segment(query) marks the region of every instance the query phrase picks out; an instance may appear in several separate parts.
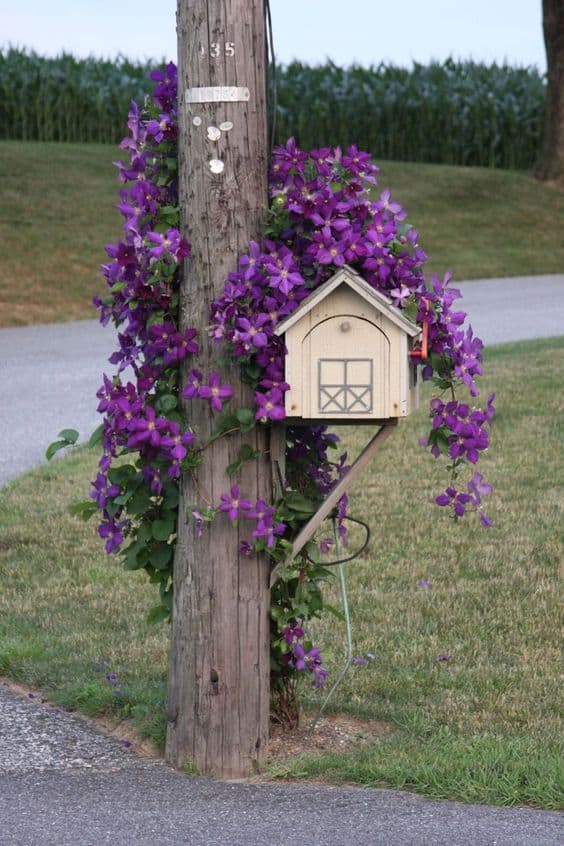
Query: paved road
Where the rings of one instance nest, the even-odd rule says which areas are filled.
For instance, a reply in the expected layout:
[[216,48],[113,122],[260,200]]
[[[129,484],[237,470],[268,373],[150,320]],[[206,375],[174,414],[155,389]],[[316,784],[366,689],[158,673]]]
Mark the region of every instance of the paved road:
[[17,695],[0,683],[0,846],[226,846],[561,846],[564,841],[564,817],[556,813],[521,808],[509,809],[445,802],[431,802],[411,794],[396,791],[279,784],[219,783],[206,779],[180,776],[160,762],[141,759],[93,726],[72,715]]
[[507,279],[475,280],[453,285],[461,290],[464,299],[456,301],[468,314],[475,333],[487,344],[494,344],[545,337],[564,335],[564,274]]
[[45,450],[63,428],[79,429],[83,440],[88,437],[100,421],[96,408],[97,401],[95,395],[102,381],[101,374],[105,368],[109,374],[115,369],[106,362],[114,347],[114,334],[111,328],[104,329],[96,321],[81,321],[63,324],[43,325],[0,330],[0,389],[2,399],[0,405],[0,485],[45,461]]
[[[28,469],[43,463],[46,448],[62,428],[77,428],[84,440],[100,422],[96,410],[95,393],[100,384],[102,371],[113,373],[114,368],[106,362],[114,347],[113,329],[100,327],[95,321],[81,321],[72,323],[0,330],[0,385],[2,400],[0,404],[0,486]],[[477,333],[487,344],[564,334],[564,274],[513,279],[479,280],[460,284],[464,299],[460,301]]]

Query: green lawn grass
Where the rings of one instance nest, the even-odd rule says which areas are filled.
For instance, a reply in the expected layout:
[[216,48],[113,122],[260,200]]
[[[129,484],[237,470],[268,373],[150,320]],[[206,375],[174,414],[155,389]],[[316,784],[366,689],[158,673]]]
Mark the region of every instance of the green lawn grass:
[[[351,497],[351,514],[369,521],[373,539],[366,553],[346,567],[356,655],[377,655],[367,666],[353,666],[333,699],[331,708],[391,723],[396,728],[367,748],[340,755],[307,756],[275,767],[273,776],[411,789],[432,797],[501,804],[532,804],[551,809],[562,805],[558,580],[562,561],[563,491],[561,385],[564,338],[507,345],[487,351],[485,393],[495,387],[498,393],[498,413],[482,471],[496,487],[488,510],[495,524],[487,531],[469,517],[454,525],[432,500],[445,481],[436,464],[416,443],[426,429],[425,407],[402,424],[358,483]],[[122,573],[116,559],[105,557],[94,524],[83,524],[68,516],[68,504],[83,497],[95,473],[96,455],[80,448],[65,459],[34,471],[0,491],[0,675],[46,691],[51,699],[91,714],[107,714],[131,719],[141,733],[162,745],[164,737],[168,627],[149,627],[144,620],[156,597],[140,573]],[[344,634],[340,622],[318,621],[313,631],[335,678],[344,657]],[[343,432],[351,452],[359,449],[368,432],[361,428]],[[322,699],[306,689],[303,700],[315,709]],[[118,688],[105,676],[116,672]],[[336,588],[330,588],[333,602],[340,602]],[[432,587],[419,587],[420,579],[432,582]]]
[[103,245],[116,240],[120,231],[120,218],[115,206],[119,202],[117,172],[111,162],[119,157],[118,147],[93,144],[68,144],[2,141],[0,148],[0,327],[97,317],[97,313],[91,303],[93,295],[104,292],[104,283],[97,267],[107,259]]
[[[93,294],[103,291],[103,281],[96,268],[106,259],[103,245],[119,238],[120,220],[116,208],[119,184],[112,162],[121,156],[117,147],[89,144],[67,144],[1,141],[0,152],[0,327],[96,317],[91,301]],[[448,268],[460,279],[561,272],[564,265],[564,244],[559,234],[564,216],[564,193],[521,173],[488,169],[381,161],[380,187],[388,187],[405,206],[411,222],[419,228],[421,243],[429,255],[428,270],[443,274]]]

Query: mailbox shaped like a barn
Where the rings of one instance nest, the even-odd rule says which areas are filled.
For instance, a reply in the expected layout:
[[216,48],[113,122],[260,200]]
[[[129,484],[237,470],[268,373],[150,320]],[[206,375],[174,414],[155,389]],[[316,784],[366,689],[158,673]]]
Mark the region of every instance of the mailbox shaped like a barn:
[[382,294],[376,291],[356,272],[346,265],[304,300],[290,316],[276,327],[276,335],[284,336],[287,349],[285,378],[291,387],[285,396],[285,410],[288,419],[326,420],[335,423],[377,422],[406,416],[418,406],[418,388],[416,367],[410,357],[414,342],[421,334],[421,328],[410,321]]

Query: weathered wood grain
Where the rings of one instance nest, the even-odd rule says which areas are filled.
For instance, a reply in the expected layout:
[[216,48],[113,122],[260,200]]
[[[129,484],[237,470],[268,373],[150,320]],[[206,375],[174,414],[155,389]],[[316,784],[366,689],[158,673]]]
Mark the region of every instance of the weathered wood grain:
[[[222,513],[200,539],[195,536],[194,522],[188,515],[193,507],[216,505],[235,480],[227,476],[224,469],[236,459],[243,438],[236,436],[217,440],[206,450],[204,460],[194,474],[183,477],[174,571],[174,604],[169,679],[167,760],[179,769],[188,763],[202,773],[222,777],[246,776],[263,763],[267,748],[269,708],[269,616],[268,561],[239,556],[240,541],[251,534],[252,524],[245,521],[237,531]],[[241,383],[238,371],[220,365],[221,350],[206,338],[211,302],[221,294],[229,272],[236,269],[238,256],[247,251],[250,238],[259,239],[267,214],[267,158],[265,37],[262,0],[179,0],[177,12],[179,83],[179,168],[182,227],[192,246],[192,256],[185,264],[181,300],[181,326],[197,326],[201,332],[197,366],[207,377],[212,369],[221,372],[222,381],[235,386],[234,406],[252,406],[252,391]],[[244,439],[261,453],[258,462],[246,462],[238,479],[244,497],[271,499],[272,485],[266,433],[255,430]],[[186,89],[206,86],[234,86],[250,88],[249,102],[184,103]],[[216,417],[203,400],[185,403],[185,415],[202,441],[213,433]],[[214,165],[210,161],[223,162],[222,172]]]

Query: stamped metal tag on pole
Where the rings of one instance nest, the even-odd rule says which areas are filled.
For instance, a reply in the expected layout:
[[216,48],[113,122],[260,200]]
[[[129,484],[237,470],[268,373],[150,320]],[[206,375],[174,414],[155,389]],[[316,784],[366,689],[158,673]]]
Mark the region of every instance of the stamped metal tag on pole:
[[248,87],[225,86],[219,86],[213,87],[199,87],[187,89],[185,93],[185,101],[187,105],[192,104],[198,104],[228,102],[248,102],[250,98],[250,91]]

